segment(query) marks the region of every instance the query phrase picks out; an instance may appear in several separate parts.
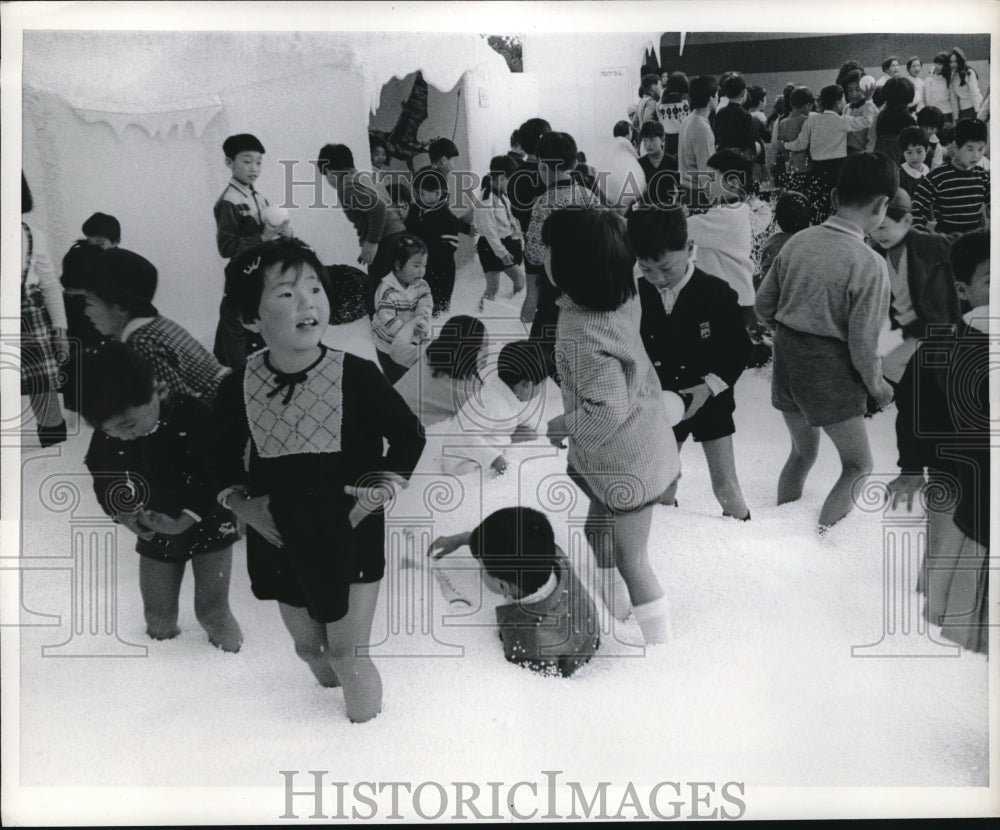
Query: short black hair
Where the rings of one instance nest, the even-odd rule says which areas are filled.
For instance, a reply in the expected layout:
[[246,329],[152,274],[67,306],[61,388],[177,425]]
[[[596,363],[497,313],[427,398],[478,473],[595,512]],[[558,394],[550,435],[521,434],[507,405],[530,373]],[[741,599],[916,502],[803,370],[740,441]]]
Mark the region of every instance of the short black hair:
[[990,258],[990,232],[986,228],[961,234],[952,244],[950,256],[951,266],[955,280],[967,285],[971,282],[974,271],[983,261],[988,262]]
[[719,88],[721,95],[731,99],[739,96],[748,88],[744,77],[738,73],[732,72],[720,83]]
[[226,285],[241,320],[247,324],[259,318],[259,309],[265,283],[266,270],[277,263],[282,272],[293,269],[300,273],[305,266],[312,266],[329,298],[330,292],[326,270],[311,247],[297,238],[278,238],[247,249],[232,259],[226,270]]
[[836,186],[838,202],[843,206],[863,206],[876,197],[883,196],[891,200],[899,187],[899,165],[891,158],[881,154],[862,152],[847,156],[841,167]]
[[521,381],[526,380],[534,384],[543,382],[547,376],[545,356],[544,356],[541,342],[529,340],[520,340],[505,344],[498,355],[497,364],[497,373],[500,380],[510,387]]
[[891,77],[882,85],[882,95],[886,104],[905,105],[909,105],[913,100],[915,96],[915,88],[913,82],[907,77]]
[[815,98],[814,94],[810,88],[806,86],[798,86],[793,89],[789,95],[789,105],[796,109],[805,105],[811,105],[815,102]]
[[630,137],[632,129],[630,122],[624,120],[620,120],[613,126],[613,137]]
[[257,137],[248,133],[243,133],[230,136],[224,141],[222,147],[224,154],[227,159],[234,159],[239,153],[248,151],[253,152],[265,153],[265,148]]
[[753,178],[753,161],[738,151],[731,149],[723,149],[713,154],[707,161],[707,166],[711,169],[721,173],[726,184],[739,189],[741,197],[749,194]]
[[392,249],[392,259],[394,266],[403,266],[414,256],[422,254],[426,255],[428,251],[427,245],[418,237],[409,233],[400,233],[393,242]]
[[88,237],[103,237],[116,244],[120,242],[121,236],[121,230],[119,220],[114,216],[96,211],[83,224],[81,229],[83,234]]
[[442,371],[449,376],[458,379],[464,379],[478,376],[479,366],[479,355],[486,341],[486,330],[484,324],[477,318],[467,315],[457,315],[450,318],[442,325],[437,337],[428,345],[425,352],[428,363],[432,370]]
[[445,158],[454,158],[460,155],[458,148],[453,141],[447,138],[438,138],[430,142],[428,149],[428,154],[432,164],[436,161]]
[[630,207],[627,213],[627,233],[632,250],[640,260],[656,260],[668,251],[677,251],[685,249],[688,243],[688,235],[685,215],[681,206],[665,207],[641,202],[637,202]]
[[946,146],[953,142],[955,134],[955,125],[951,123],[946,123],[939,131],[939,143]]
[[425,167],[420,170],[414,175],[413,182],[413,189],[415,192],[420,190],[439,191],[443,191],[447,189],[447,180],[445,176],[439,169],[432,167]]
[[640,139],[653,138],[659,138],[663,139],[665,136],[665,131],[663,125],[658,121],[647,121],[642,124],[640,131]]
[[651,73],[647,73],[641,77],[640,95],[652,95],[652,87],[661,82],[661,77],[659,74]]
[[691,108],[698,109],[706,107],[718,90],[716,79],[713,76],[704,75],[696,77],[690,81],[689,96],[689,101]]
[[389,149],[387,141],[385,139],[378,135],[369,134],[369,148],[371,153],[377,146],[383,149],[388,157],[391,155]]
[[568,207],[556,210],[547,217],[541,229],[542,243],[551,249],[551,276],[556,285],[577,304],[593,311],[613,311],[637,294],[633,271],[635,258],[629,244],[624,220],[616,211],[588,208]]
[[976,118],[965,118],[957,121],[954,128],[954,143],[959,148],[970,142],[986,142],[988,138],[988,129],[986,123]]
[[925,106],[916,113],[917,125],[921,127],[931,127],[939,130],[943,128],[944,124],[944,114],[940,109],[934,106]]
[[820,92],[820,102],[824,110],[832,109],[836,104],[844,95],[843,89],[838,84],[831,84],[822,88]]
[[902,187],[900,187],[887,206],[886,213],[887,218],[895,222],[900,222],[907,216],[912,214],[912,200],[908,192]]
[[99,429],[111,419],[122,414],[131,408],[149,403],[153,398],[156,382],[153,366],[141,355],[126,343],[112,340],[84,353],[81,369],[80,400],[80,414],[94,429]]
[[749,107],[758,106],[766,99],[767,92],[764,88],[758,85],[748,86],[748,92],[747,103]]
[[947,66],[949,63],[950,54],[946,51],[941,51],[935,55],[933,59],[933,63],[942,65],[943,66]]
[[325,144],[319,152],[316,161],[321,173],[346,171],[354,168],[355,164],[352,151],[345,144]]
[[509,155],[505,154],[492,157],[490,161],[489,170],[490,174],[503,174],[509,176],[517,169],[517,162]]
[[22,171],[21,180],[21,213],[24,214],[30,213],[33,209],[33,197],[29,186]]
[[888,57],[882,62],[881,67],[884,72],[888,71],[893,62],[898,62],[898,57],[893,55]]
[[62,273],[60,279],[64,290],[68,292],[79,292],[95,281],[100,262],[103,258],[105,252],[99,247],[95,246],[84,240],[76,240],[62,259]]
[[576,166],[578,148],[574,139],[570,134],[563,132],[548,132],[539,138],[535,150],[535,154],[538,159],[548,165],[561,167],[565,170],[571,170]]
[[860,81],[863,76],[863,72],[861,70],[853,69],[845,73],[841,78],[839,84],[844,91],[846,97],[848,84],[860,84]]
[[520,145],[522,150],[529,154],[534,154],[539,138],[552,130],[548,120],[538,117],[525,120],[517,130],[520,140]]
[[775,219],[781,230],[787,233],[795,233],[808,227],[811,222],[812,208],[808,198],[803,194],[797,191],[787,190],[780,195],[775,205]]
[[669,75],[665,88],[665,92],[671,94],[684,95],[689,93],[690,84],[687,75],[679,71],[675,71]]
[[86,275],[81,288],[91,293],[103,301],[117,305],[134,318],[156,316],[158,312],[152,302],[158,285],[158,271],[151,262],[135,252],[119,248],[104,250],[98,248],[100,255],[94,261],[94,266]]
[[509,141],[509,144],[511,148],[517,147],[522,149],[520,142],[520,137],[518,129],[514,129],[511,134]]
[[914,146],[921,146],[926,150],[929,146],[929,142],[922,129],[918,126],[909,126],[900,131],[898,139],[900,150],[904,151],[908,148]]
[[520,596],[526,596],[538,590],[549,580],[557,564],[557,552],[553,529],[547,517],[539,511],[524,507],[508,507],[495,511],[471,532],[469,544],[473,556],[482,563],[486,573],[498,580],[515,587]]

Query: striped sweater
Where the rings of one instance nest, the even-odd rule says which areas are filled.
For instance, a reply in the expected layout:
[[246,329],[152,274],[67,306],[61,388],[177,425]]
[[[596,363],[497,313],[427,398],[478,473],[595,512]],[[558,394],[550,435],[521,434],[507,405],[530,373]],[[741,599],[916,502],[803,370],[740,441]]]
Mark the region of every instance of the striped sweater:
[[990,202],[990,173],[977,166],[962,171],[949,163],[936,168],[922,178],[914,193],[913,204],[914,224],[927,226],[929,221],[936,220],[935,231],[939,233],[960,233],[981,228],[984,223],[984,209]]
[[[376,349],[393,356],[401,346],[404,352],[412,351],[415,359],[416,351],[405,348],[414,341],[413,324],[420,320],[429,323],[433,310],[433,301],[429,284],[423,279],[416,280],[408,286],[402,285],[394,274],[390,273],[381,280],[375,296],[375,311],[372,321]],[[413,361],[407,362],[396,360],[404,365],[411,365]]]

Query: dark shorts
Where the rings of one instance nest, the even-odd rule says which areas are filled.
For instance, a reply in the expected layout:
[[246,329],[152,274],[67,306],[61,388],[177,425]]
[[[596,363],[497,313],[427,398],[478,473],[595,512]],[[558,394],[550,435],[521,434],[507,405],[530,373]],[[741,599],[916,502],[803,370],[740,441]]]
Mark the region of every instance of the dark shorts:
[[680,445],[690,434],[696,442],[711,441],[730,436],[736,431],[733,416],[735,405],[733,389],[729,388],[718,395],[710,397],[700,409],[689,419],[681,421],[673,427],[676,440]]
[[821,427],[839,423],[865,414],[867,410],[867,390],[852,363],[847,343],[838,339],[803,333],[778,324],[775,331],[772,385],[772,405],[782,412],[799,412],[810,426]]
[[381,580],[385,569],[384,546],[384,514],[371,514],[352,530],[343,516],[338,520],[327,513],[326,517],[311,515],[309,532],[286,529],[284,522],[275,517],[276,522],[282,530],[283,548],[276,548],[249,527],[247,533],[247,565],[253,594],[260,600],[275,600],[294,607],[305,608],[312,619],[322,623],[334,622],[347,615],[350,585],[357,583],[373,583]]
[[[484,237],[480,237],[477,243],[477,250],[481,266],[484,272],[499,272],[510,266],[504,265]],[[523,260],[523,252],[521,240],[510,237],[505,237],[500,241],[513,258],[513,265],[520,265]]]
[[136,552],[142,556],[160,561],[185,563],[194,556],[223,550],[238,541],[240,537],[233,515],[227,510],[221,507],[183,533],[175,535],[156,534],[152,539],[137,539]]

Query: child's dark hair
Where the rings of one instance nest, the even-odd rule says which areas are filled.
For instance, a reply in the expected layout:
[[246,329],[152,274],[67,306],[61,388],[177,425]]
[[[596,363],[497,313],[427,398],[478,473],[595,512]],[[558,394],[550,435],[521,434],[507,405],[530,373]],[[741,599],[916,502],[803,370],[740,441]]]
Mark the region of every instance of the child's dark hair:
[[740,96],[747,88],[746,82],[742,75],[734,72],[729,74],[719,85],[719,90],[722,96],[730,99],[734,99]]
[[843,89],[845,96],[847,95],[847,87],[851,84],[860,84],[860,81],[864,74],[862,70],[852,69],[847,72],[842,76],[838,85]]
[[952,56],[956,57],[957,63],[956,72],[960,80],[960,85],[965,85],[969,69],[965,55],[963,50],[956,46],[950,51],[945,67],[946,77],[950,84],[951,78],[950,59]]
[[912,66],[914,62],[918,62],[922,64],[922,59],[918,56],[914,55],[907,59],[906,64],[906,68],[909,72]]
[[665,93],[668,94],[682,96],[688,94],[690,85],[687,75],[679,71],[675,71],[669,75],[665,88]]
[[86,351],[81,368],[82,382],[80,386],[80,414],[94,429],[99,429],[111,419],[122,414],[131,408],[149,403],[154,395],[156,380],[152,365],[141,355],[125,343],[117,341],[108,341],[96,349]]
[[120,224],[116,217],[100,212],[96,212],[85,221],[82,226],[82,233],[88,237],[103,237],[116,244],[120,242],[121,236]]
[[899,188],[899,165],[891,158],[881,154],[862,152],[847,156],[840,170],[836,187],[838,203],[842,205],[858,207],[866,205],[871,199],[881,196],[891,199]]
[[393,259],[394,267],[399,268],[404,266],[412,257],[423,254],[427,255],[428,249],[425,243],[418,237],[412,234],[406,233],[402,233],[397,236],[393,243]]
[[458,149],[454,142],[447,138],[438,138],[430,142],[428,149],[428,155],[432,164],[443,158],[455,158],[460,154]]
[[975,270],[981,263],[990,261],[990,232],[987,228],[961,234],[952,244],[950,255],[951,266],[955,280],[966,285],[970,284]]
[[778,198],[775,208],[775,219],[782,231],[793,234],[810,226],[812,209],[808,198],[803,194],[797,191],[788,190],[783,192]]
[[679,251],[685,249],[688,243],[688,235],[686,221],[683,210],[680,206],[664,207],[647,203],[636,202],[627,212],[627,234],[633,252],[640,260],[657,260],[668,251]]
[[909,105],[913,100],[915,96],[915,88],[913,82],[907,77],[891,77],[882,85],[882,95],[886,104],[891,105]]
[[522,149],[528,154],[534,154],[536,149],[537,143],[540,137],[545,134],[551,132],[551,127],[548,121],[541,118],[537,117],[526,120],[517,130],[520,140]]
[[820,103],[824,110],[829,110],[834,108],[836,104],[844,95],[843,89],[839,85],[833,84],[822,88],[820,92]]
[[716,79],[712,76],[705,75],[696,77],[690,81],[689,98],[689,102],[692,109],[700,109],[706,107],[718,90]]
[[613,137],[630,137],[632,128],[630,123],[624,119],[615,123],[613,129]]
[[639,92],[640,96],[648,96],[658,100],[658,96],[654,95],[653,88],[657,83],[661,83],[660,74],[649,73],[642,76]]
[[900,187],[889,203],[886,210],[886,217],[895,222],[900,222],[907,216],[912,216],[912,201],[910,195],[904,188]]
[[955,125],[950,123],[944,125],[939,131],[939,143],[945,147],[953,142],[955,135]]
[[944,116],[941,110],[934,106],[925,106],[917,112],[916,117],[918,126],[923,127],[931,127],[941,131],[944,125]]
[[954,144],[959,148],[970,142],[987,142],[988,132],[986,123],[976,118],[967,118],[958,120],[954,128]]
[[766,98],[767,92],[763,87],[756,85],[748,87],[748,93],[746,103],[748,109],[762,104]]
[[415,195],[422,191],[440,194],[447,190],[447,180],[445,176],[439,169],[432,167],[426,167],[416,173],[413,179],[413,191]]
[[792,90],[789,96],[789,103],[791,107],[797,109],[805,105],[812,105],[815,101],[815,96],[809,87],[805,86],[798,86]]
[[224,141],[222,147],[224,154],[227,159],[234,159],[239,154],[243,152],[253,152],[266,153],[264,147],[257,137],[251,134],[245,133],[230,136]]
[[508,507],[495,511],[471,532],[469,543],[471,552],[491,577],[515,587],[519,596],[527,596],[542,587],[551,577],[557,561],[556,547],[553,529],[546,516],[537,510],[523,507]]
[[723,182],[727,185],[726,192],[742,198],[748,195],[753,176],[753,161],[748,159],[740,152],[730,149],[724,149],[715,153],[708,159],[707,166],[713,170],[718,171],[723,177]]
[[494,156],[490,162],[489,172],[483,179],[481,187],[481,191],[484,197],[490,197],[496,189],[496,180],[502,175],[509,177],[517,168],[517,163],[508,155]]
[[551,249],[551,276],[556,285],[576,303],[592,311],[613,311],[637,294],[633,270],[635,259],[628,241],[624,220],[615,211],[571,207],[556,210],[547,217],[541,229],[542,243]]
[[517,383],[526,380],[533,384],[543,383],[547,376],[545,357],[542,350],[542,344],[537,341],[521,340],[506,344],[500,351],[497,361],[497,373],[500,380],[511,388]]
[[299,275],[306,266],[312,267],[329,298],[330,292],[326,270],[313,249],[299,239],[293,238],[279,238],[252,247],[235,256],[226,268],[226,284],[242,321],[248,323],[259,318],[259,309],[265,283],[266,271],[272,266],[278,264],[281,273],[294,269]]
[[548,165],[560,167],[567,171],[572,169],[576,166],[578,149],[575,141],[570,134],[562,132],[548,132],[539,138],[535,150],[535,154],[538,159]]
[[658,121],[648,121],[643,123],[640,129],[640,140],[648,138],[658,138],[663,139],[665,136],[665,131],[663,125]]
[[104,301],[118,306],[132,318],[156,316],[158,312],[152,302],[158,285],[158,271],[151,262],[137,253],[119,248],[104,250],[96,248],[101,253],[93,262],[93,267],[86,275],[82,288]]
[[68,292],[79,292],[95,281],[100,262],[103,258],[104,252],[102,248],[95,246],[84,240],[76,240],[62,259],[62,273],[60,279],[64,290]]
[[509,144],[512,150],[515,147],[522,149],[520,141],[519,131],[518,129],[514,129],[511,134],[509,141]]
[[355,164],[352,151],[345,144],[326,144],[321,148],[316,161],[321,173],[332,172],[343,172],[354,168]]
[[440,371],[456,379],[466,379],[472,377],[478,377],[480,353],[486,340],[486,330],[484,324],[477,318],[466,315],[457,315],[448,319],[442,326],[438,336],[426,347],[426,358],[431,369]]
[[21,213],[24,214],[30,213],[33,209],[33,197],[29,186],[23,173],[21,174]]
[[843,87],[847,84],[846,76],[850,73],[855,71],[859,72],[858,79],[865,73],[865,67],[861,62],[854,60],[849,60],[843,63],[837,75],[837,84]]
[[904,151],[910,147],[917,146],[921,146],[926,150],[929,146],[929,142],[922,129],[918,126],[910,126],[904,128],[899,134],[898,138],[900,150]]
[[898,62],[898,57],[893,55],[888,57],[881,63],[881,67],[883,71],[887,73],[893,62]]

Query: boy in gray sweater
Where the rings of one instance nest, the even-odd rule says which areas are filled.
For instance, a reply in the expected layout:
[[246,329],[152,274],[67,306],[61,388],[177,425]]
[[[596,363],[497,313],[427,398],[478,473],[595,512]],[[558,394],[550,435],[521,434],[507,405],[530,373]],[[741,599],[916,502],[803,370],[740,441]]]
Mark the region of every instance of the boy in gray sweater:
[[864,238],[881,224],[889,203],[898,188],[898,168],[889,158],[862,152],[846,158],[834,191],[835,212],[824,224],[797,233],[779,253],[757,293],[755,307],[759,318],[775,330],[772,405],[783,414],[793,445],[778,482],[778,505],[799,499],[807,476],[816,459],[821,428],[831,438],[840,456],[843,471],[823,504],[818,523],[821,533],[845,516],[852,507],[852,488],[857,480],[871,472],[872,460],[864,419],[869,393],[880,408],[892,401],[892,390],[883,377],[876,344],[889,313],[890,285],[885,261],[867,246]]

